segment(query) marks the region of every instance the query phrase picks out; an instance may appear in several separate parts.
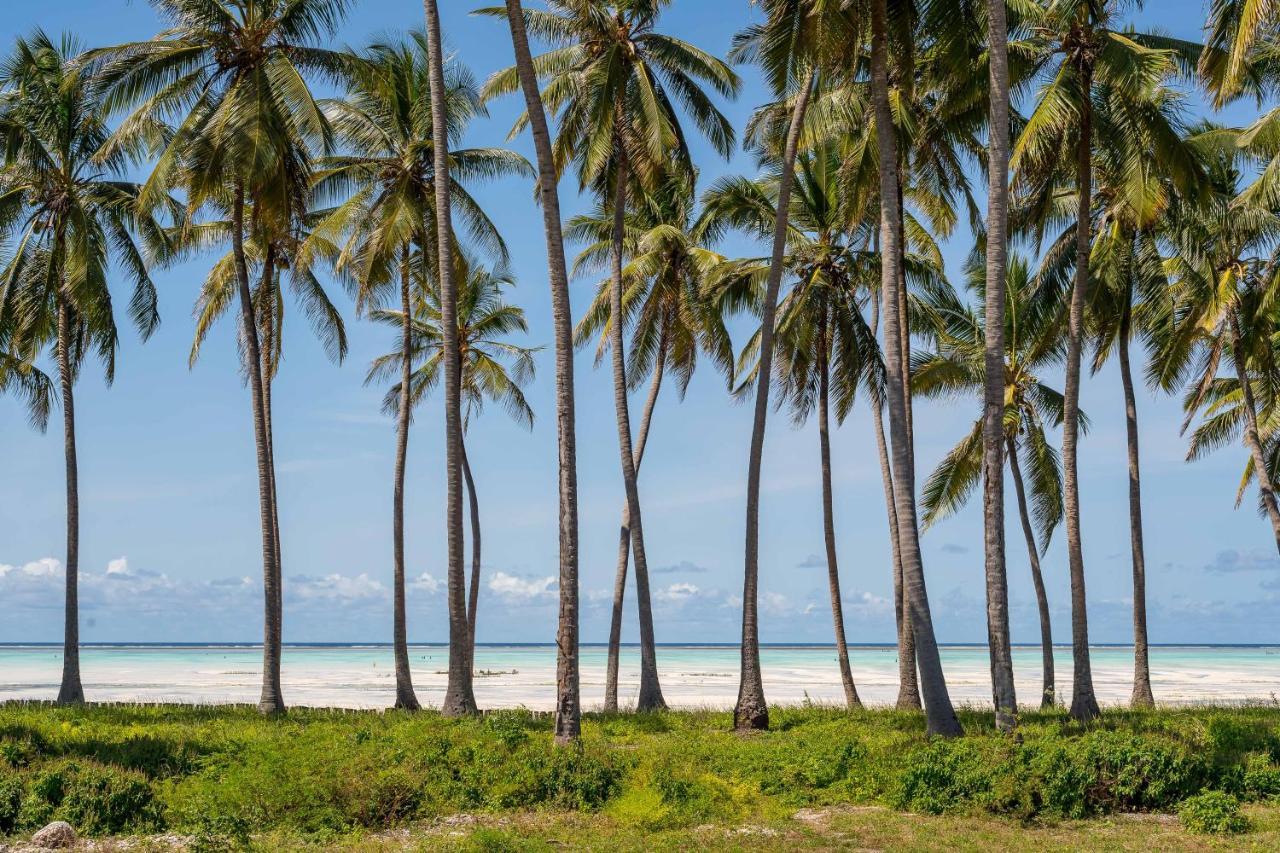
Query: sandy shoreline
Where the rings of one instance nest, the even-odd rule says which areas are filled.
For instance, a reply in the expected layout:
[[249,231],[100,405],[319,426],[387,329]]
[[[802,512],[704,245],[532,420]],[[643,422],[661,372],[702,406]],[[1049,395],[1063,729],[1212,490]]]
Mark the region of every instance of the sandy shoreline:
[[[83,681],[90,701],[207,703],[256,703],[260,681],[260,651],[251,647],[89,647],[82,651]],[[1160,647],[1151,651],[1152,683],[1158,702],[1183,704],[1276,702],[1280,694],[1280,648]],[[287,647],[283,659],[284,693],[290,705],[379,709],[392,703],[394,677],[390,650],[384,647]],[[553,706],[555,675],[554,650],[548,647],[483,647],[477,650],[475,693],[481,707],[550,710]],[[737,693],[739,659],[736,647],[661,647],[657,653],[664,697],[675,708],[731,708]],[[763,648],[764,691],[771,704],[843,703],[843,695],[833,648]],[[0,700],[46,699],[56,694],[61,653],[50,647],[4,647],[0,649]],[[943,661],[953,702],[981,706],[990,702],[989,664],[983,647],[943,647]],[[851,665],[860,697],[868,705],[891,705],[897,693],[896,651],[891,647],[851,648]],[[1126,704],[1132,685],[1132,649],[1099,646],[1092,654],[1095,688],[1102,704]],[[444,694],[447,650],[438,646],[417,646],[411,650],[414,685],[423,704],[438,705]],[[1021,704],[1038,705],[1041,690],[1040,651],[1032,646],[1014,650],[1016,688]],[[599,707],[604,692],[605,656],[603,648],[589,647],[582,652],[581,685],[584,707]],[[638,688],[638,652],[628,646],[621,660],[620,700],[633,701]],[[1055,648],[1056,686],[1061,698],[1070,691],[1070,648]]]

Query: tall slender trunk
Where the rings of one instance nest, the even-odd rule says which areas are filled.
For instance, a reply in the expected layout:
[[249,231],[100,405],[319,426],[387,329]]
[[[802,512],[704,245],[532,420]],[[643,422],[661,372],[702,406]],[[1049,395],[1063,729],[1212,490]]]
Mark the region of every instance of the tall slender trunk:
[[1280,549],[1280,509],[1277,505],[1275,489],[1266,465],[1264,451],[1261,443],[1256,404],[1247,369],[1247,360],[1237,307],[1230,312],[1229,320],[1231,328],[1233,352],[1238,379],[1240,383],[1245,404],[1246,424],[1244,435],[1245,444],[1250,452],[1263,505],[1271,522],[1278,549]]
[[471,715],[477,712],[469,659],[470,644],[466,611],[461,460],[462,424],[461,417],[460,352],[457,331],[457,286],[454,263],[449,187],[448,126],[439,15],[436,0],[424,0],[427,33],[428,67],[432,119],[437,259],[442,329],[447,330],[442,339],[446,453],[447,592],[450,631],[448,681],[441,711],[447,716]]
[[818,426],[822,483],[822,498],[824,537],[829,588],[837,655],[847,707],[851,709],[862,707],[851,672],[845,633],[835,538],[829,422],[829,395],[830,387],[828,342],[829,336],[828,308],[824,305],[823,314],[819,322],[818,349],[819,391],[818,404]]
[[81,681],[79,652],[78,585],[79,529],[78,468],[76,444],[74,404],[74,376],[71,360],[71,309],[64,294],[60,292],[56,295],[57,309],[57,332],[56,353],[60,379],[63,414],[66,485],[66,554],[63,664],[60,688],[57,699],[58,704],[80,704],[84,702],[84,693]]
[[572,322],[555,165],[551,147],[551,139],[533,65],[520,0],[505,0],[518,75],[525,100],[538,163],[540,207],[542,211],[547,250],[556,358],[556,398],[559,457],[559,611],[557,635],[557,685],[555,739],[560,745],[578,741],[580,734],[578,532]]
[[771,258],[761,319],[760,352],[748,467],[746,506],[744,576],[740,685],[734,712],[734,725],[737,730],[764,729],[768,727],[769,715],[763,689],[759,650],[758,591],[759,507],[761,469],[773,357],[776,309],[782,274],[794,165],[804,118],[815,79],[815,72],[810,70],[801,85],[792,110],[779,179]]
[[988,0],[990,106],[985,301],[983,459],[984,559],[989,647],[996,729],[1010,732],[1016,725],[1016,702],[1010,634],[1004,525],[1004,424],[1005,392],[1004,353],[1009,147],[1009,80],[1005,0]]
[[[909,612],[903,590],[903,581],[897,518],[894,503],[893,479],[884,427],[881,400],[875,400],[872,409],[876,441],[887,513],[891,547],[895,618],[898,653],[899,690],[895,705],[899,710],[918,710],[922,708],[918,684],[914,637],[910,627]],[[877,333],[879,322],[879,296],[873,295],[871,302],[871,331],[873,336]]]
[[[908,422],[905,379],[908,370],[899,347],[886,345],[890,434],[895,503],[903,568],[904,595],[908,603],[929,733],[950,737],[962,733],[948,694],[929,609],[919,545],[915,500],[914,474],[907,430]],[[900,308],[900,256],[899,233],[895,226],[900,214],[897,189],[898,171],[897,146],[889,103],[887,18],[885,0],[872,0],[872,89],[880,170],[882,268],[881,285],[887,294],[886,304],[894,307],[886,311],[885,336],[888,342],[899,341],[906,318]]]
[[266,714],[284,713],[285,709],[281,686],[281,591],[279,582],[273,499],[274,490],[264,404],[264,381],[262,373],[262,358],[243,242],[245,195],[243,185],[237,184],[233,190],[232,229],[233,258],[238,282],[241,316],[241,333],[244,341],[246,366],[250,387],[258,471],[260,515],[263,542],[264,606],[263,676],[259,710]]
[[461,462],[468,498],[472,545],[472,565],[467,602],[467,616],[469,644],[468,667],[474,672],[474,665],[476,641],[475,636],[478,608],[478,597],[480,589],[481,554],[481,527],[479,515],[478,497],[467,453],[464,433],[461,448]]
[[1015,488],[1021,524],[1028,551],[1029,560],[1039,615],[1042,657],[1042,691],[1041,708],[1051,708],[1056,702],[1054,656],[1049,607],[1041,569],[1040,558],[1028,510],[1020,464],[1014,439],[1010,435],[1007,439],[1007,455]]
[[1145,560],[1143,538],[1138,430],[1136,404],[1129,355],[1132,315],[1131,294],[1126,294],[1119,332],[1118,353],[1125,405],[1129,480],[1129,501],[1133,582],[1134,668],[1134,682],[1130,705],[1136,707],[1153,707],[1154,701],[1150,679],[1146,606]]
[[1076,233],[1076,268],[1070,303],[1067,362],[1065,372],[1063,434],[1064,506],[1071,593],[1073,655],[1073,690],[1070,714],[1075,720],[1087,720],[1097,717],[1100,711],[1093,687],[1088,639],[1085,582],[1080,524],[1080,508],[1077,469],[1077,454],[1082,336],[1089,275],[1091,178],[1091,139],[1092,107],[1087,94],[1091,91],[1091,69],[1086,63],[1080,70],[1083,96],[1080,115],[1079,141],[1077,147],[1077,187],[1079,196]]
[[402,247],[399,267],[400,279],[402,358],[397,422],[393,493],[393,653],[396,683],[394,707],[404,710],[418,711],[421,707],[413,688],[407,640],[405,538],[405,482],[412,400],[411,390],[412,364],[411,355],[412,345],[411,272],[410,247]]
[[278,368],[278,333],[275,322],[275,311],[276,303],[274,290],[275,264],[275,247],[269,244],[265,253],[262,275],[259,290],[264,307],[261,313],[262,325],[262,340],[261,344],[263,388],[263,417],[265,426],[271,501],[271,522],[276,545],[274,570],[276,587],[279,591],[275,603],[277,621],[283,626],[283,602],[282,539],[280,530],[278,488],[274,458],[274,443],[272,397],[273,382]]
[[614,388],[614,397],[624,489],[626,498],[632,551],[634,555],[636,588],[639,615],[641,668],[637,711],[665,710],[666,704],[661,691],[656,664],[656,651],[642,519],[631,438],[623,332],[623,243],[628,172],[627,155],[620,137],[616,141],[617,160],[614,192],[610,297],[611,320],[610,327],[610,346]]
[[[615,713],[618,709],[618,688],[621,633],[626,580],[630,550],[630,525],[629,504],[624,501],[619,532],[618,553],[607,659],[604,711]],[[664,374],[667,348],[666,323],[660,334],[653,375],[643,412],[634,450],[634,462],[637,478],[641,467],[653,414]]]

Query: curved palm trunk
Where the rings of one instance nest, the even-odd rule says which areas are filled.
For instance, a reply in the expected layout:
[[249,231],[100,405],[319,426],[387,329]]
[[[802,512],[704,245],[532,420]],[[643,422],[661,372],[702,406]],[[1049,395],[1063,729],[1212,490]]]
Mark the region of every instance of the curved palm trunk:
[[817,344],[819,377],[818,420],[821,471],[824,537],[833,622],[838,661],[847,707],[851,709],[862,707],[852,676],[845,633],[835,539],[829,421],[829,394],[828,315],[824,305]]
[[60,378],[63,414],[66,479],[66,518],[67,522],[63,666],[60,687],[57,699],[58,704],[80,704],[84,702],[84,693],[81,681],[79,651],[78,592],[79,517],[78,478],[73,388],[74,380],[70,356],[71,336],[70,308],[62,293],[57,293],[57,358]]
[[1126,294],[1118,340],[1118,354],[1125,404],[1129,483],[1129,500],[1133,580],[1134,668],[1134,684],[1130,702],[1133,707],[1153,707],[1154,701],[1150,680],[1146,607],[1145,559],[1143,541],[1137,411],[1129,355],[1132,309],[1130,296]]
[[[918,685],[914,638],[910,627],[908,607],[903,592],[903,581],[897,518],[894,503],[893,481],[880,401],[876,401],[872,408],[873,419],[890,535],[898,658],[899,690],[895,705],[900,710],[918,710],[922,708]],[[875,336],[879,325],[879,296],[871,300],[871,332]]]
[[[619,532],[618,553],[607,660],[604,711],[615,713],[618,709],[618,686],[621,630],[630,544],[630,524],[629,505],[624,501]],[[656,403],[664,374],[667,346],[665,329],[660,335],[653,376],[643,412],[634,450],[635,470],[638,477]]]
[[[1092,107],[1086,95],[1081,106],[1080,140],[1077,146],[1077,185],[1079,200],[1076,231],[1077,262],[1070,302],[1067,361],[1065,375],[1063,430],[1064,508],[1071,591],[1073,661],[1073,690],[1070,714],[1075,720],[1090,720],[1101,714],[1093,688],[1088,640],[1086,600],[1081,534],[1077,457],[1080,373],[1083,325],[1089,274],[1091,178],[1091,137]],[[1082,92],[1091,92],[1091,69],[1081,68]]]
[[454,266],[449,186],[448,135],[440,26],[436,0],[424,0],[427,33],[428,65],[433,134],[438,144],[433,145],[436,235],[442,328],[449,331],[442,338],[446,451],[447,593],[450,630],[448,682],[441,710],[447,716],[471,715],[477,712],[469,661],[470,639],[468,633],[462,516],[460,348],[457,333],[457,284]]
[[1007,455],[1015,488],[1021,524],[1026,542],[1039,615],[1042,656],[1042,708],[1052,708],[1056,700],[1054,656],[1049,607],[1040,564],[1040,557],[1029,515],[1016,444],[1010,435],[1007,439]]
[[[905,377],[908,371],[900,347],[886,346],[891,454],[905,597],[908,605],[929,732],[947,737],[962,733],[948,694],[930,614],[919,547],[912,460],[909,444]],[[906,319],[899,306],[900,258],[899,232],[895,226],[900,215],[897,190],[898,158],[888,94],[888,39],[885,0],[872,0],[872,90],[880,166],[882,267],[881,283],[892,309],[886,311],[885,335],[888,342],[900,341]]]
[[610,304],[611,313],[610,344],[619,448],[627,507],[632,551],[635,559],[635,574],[640,626],[641,671],[637,711],[665,710],[666,704],[661,691],[656,664],[656,651],[642,519],[631,436],[626,376],[623,327],[623,244],[628,166],[626,153],[619,138],[616,142],[617,160],[614,194]]
[[1005,403],[1004,346],[1009,148],[1009,81],[1005,0],[988,0],[990,114],[985,300],[983,459],[984,560],[989,647],[996,729],[1010,732],[1016,725],[1016,703],[1010,635],[1004,524],[1004,431],[1003,422]]
[[241,332],[245,345],[246,370],[250,386],[258,471],[264,581],[264,636],[262,689],[258,707],[262,713],[277,714],[285,711],[280,674],[281,652],[281,592],[277,571],[277,541],[275,533],[274,492],[269,444],[266,425],[261,353],[243,242],[244,226],[244,187],[238,184],[233,190],[232,231],[233,257],[238,281],[241,315]]
[[546,239],[556,358],[556,399],[559,458],[559,611],[557,635],[557,685],[555,739],[559,745],[579,740],[581,713],[579,669],[578,519],[577,514],[572,318],[558,196],[557,177],[548,127],[531,55],[520,0],[505,0],[518,74],[525,101],[537,157],[539,197]]
[[768,707],[764,696],[759,654],[758,589],[759,507],[761,468],[773,356],[776,309],[781,280],[791,192],[794,176],[794,166],[799,140],[816,73],[811,70],[802,84],[792,110],[778,186],[778,195],[770,264],[761,321],[760,351],[751,440],[748,464],[740,684],[734,711],[734,725],[739,731],[768,728]]
[[410,249],[407,245],[401,250],[400,269],[400,289],[402,320],[401,328],[402,340],[401,388],[398,408],[393,493],[393,653],[396,683],[394,708],[417,711],[421,707],[413,689],[407,639],[405,540],[405,481],[411,412],[412,334]]
[[1238,312],[1236,308],[1230,314],[1229,320],[1231,328],[1233,351],[1236,368],[1243,395],[1246,415],[1245,443],[1250,452],[1263,504],[1272,525],[1278,548],[1280,550],[1280,513],[1273,484],[1265,463],[1265,457],[1260,438],[1256,404],[1251,384],[1248,377],[1247,363]]
[[476,643],[475,634],[480,586],[481,556],[481,528],[479,516],[478,497],[466,449],[464,432],[461,448],[461,462],[468,498],[472,540],[472,565],[467,603],[467,617],[469,644],[468,667],[474,674],[474,664]]

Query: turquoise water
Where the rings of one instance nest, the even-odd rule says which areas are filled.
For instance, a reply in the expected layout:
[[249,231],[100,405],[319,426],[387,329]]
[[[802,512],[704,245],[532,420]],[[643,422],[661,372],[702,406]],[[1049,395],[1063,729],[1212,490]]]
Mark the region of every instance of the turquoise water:
[[[250,645],[176,646],[86,646],[81,653],[83,679],[88,699],[102,701],[255,702],[261,678],[261,649]],[[1158,701],[1185,703],[1274,702],[1280,694],[1280,647],[1162,646],[1151,649],[1152,680]],[[286,646],[282,660],[286,700],[293,704],[350,707],[382,707],[390,703],[393,685],[392,651],[384,645]],[[555,647],[550,645],[489,645],[476,649],[476,698],[484,707],[552,708],[555,677]],[[664,693],[671,704],[683,707],[729,707],[736,697],[739,663],[737,646],[659,646],[658,660]],[[767,698],[773,703],[841,702],[843,697],[833,646],[770,646],[761,652]],[[0,700],[49,698],[56,694],[61,667],[60,648],[47,646],[0,646]],[[959,703],[982,704],[990,701],[989,663],[985,646],[945,646],[941,654],[952,697]],[[897,691],[897,653],[893,646],[859,646],[850,649],[851,665],[860,696],[870,704],[891,704]],[[1132,683],[1133,653],[1129,647],[1099,646],[1090,650],[1095,687],[1102,703],[1127,702]],[[438,703],[444,691],[447,647],[432,644],[411,646],[412,676],[421,699]],[[1016,684],[1021,702],[1038,703],[1041,681],[1039,647],[1018,646],[1014,651]],[[583,702],[589,707],[602,700],[606,649],[592,644],[581,649]],[[634,697],[638,682],[638,650],[630,645],[622,650],[620,698]],[[1056,685],[1060,697],[1068,696],[1071,679],[1071,649],[1055,647]]]

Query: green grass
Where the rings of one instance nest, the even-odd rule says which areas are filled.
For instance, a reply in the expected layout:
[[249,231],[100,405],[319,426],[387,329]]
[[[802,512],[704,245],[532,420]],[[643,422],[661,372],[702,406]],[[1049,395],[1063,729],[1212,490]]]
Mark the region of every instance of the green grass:
[[1074,838],[1101,837],[1109,825],[1132,831],[1133,814],[1182,815],[1152,822],[1153,831],[1203,847],[1228,837],[1194,833],[1239,832],[1229,843],[1280,842],[1280,707],[1110,711],[1096,724],[1081,727],[1057,712],[1024,714],[1016,737],[995,734],[986,713],[962,712],[967,737],[950,742],[926,738],[921,715],[882,710],[853,713],[821,708],[774,709],[772,731],[750,736],[732,734],[728,713],[678,712],[648,715],[588,715],[581,749],[555,749],[547,717],[507,711],[472,720],[445,720],[433,713],[294,711],[282,719],[264,719],[248,708],[0,705],[0,837],[21,837],[52,819],[67,819],[83,834],[101,836],[176,833],[195,838],[199,849],[233,849],[253,843],[266,849],[312,844],[368,849],[413,845],[393,832],[408,827],[440,847],[463,849],[547,849],[550,844],[637,850],[636,845],[727,848],[840,846],[848,836],[878,847],[908,812],[919,850],[937,838],[916,829],[932,824],[975,848],[1010,845],[1013,832],[1051,850],[1064,826]]

